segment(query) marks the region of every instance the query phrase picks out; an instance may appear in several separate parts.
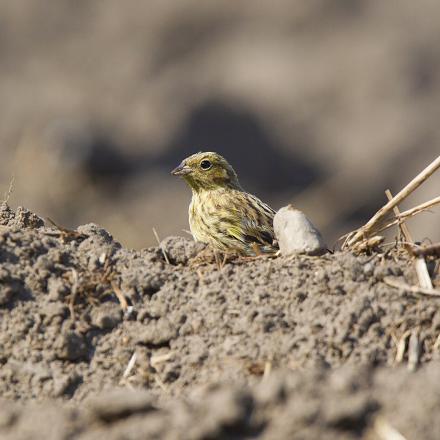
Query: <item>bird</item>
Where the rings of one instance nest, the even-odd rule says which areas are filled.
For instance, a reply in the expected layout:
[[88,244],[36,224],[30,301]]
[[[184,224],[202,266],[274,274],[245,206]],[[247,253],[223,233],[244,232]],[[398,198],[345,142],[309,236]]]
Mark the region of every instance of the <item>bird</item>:
[[239,182],[237,174],[225,158],[215,152],[199,152],[184,159],[170,174],[182,177],[192,190],[192,198],[189,207],[189,219],[190,229],[195,241],[205,243],[216,252],[253,257],[268,254],[275,254],[278,250],[274,234],[273,221],[275,212],[272,208],[255,196],[243,190]]

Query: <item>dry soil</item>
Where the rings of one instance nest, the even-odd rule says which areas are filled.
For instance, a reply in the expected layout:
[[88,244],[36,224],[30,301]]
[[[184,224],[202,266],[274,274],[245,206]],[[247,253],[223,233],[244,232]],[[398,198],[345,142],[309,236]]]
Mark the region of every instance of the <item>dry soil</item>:
[[[235,439],[244,438],[279,439],[386,439],[394,429],[409,439],[438,439],[440,431],[440,369],[437,338],[440,332],[439,299],[418,295],[388,286],[383,280],[387,276],[413,285],[416,281],[412,262],[404,252],[375,253],[361,256],[339,252],[318,257],[266,258],[228,261],[222,269],[198,256],[204,248],[188,238],[168,237],[157,247],[134,251],[121,246],[107,231],[92,223],[71,231],[52,226],[24,208],[13,210],[4,202],[0,209],[0,439]],[[418,364],[409,369],[407,351],[396,361],[399,345],[405,349],[409,339],[419,341]],[[431,270],[438,271],[438,260],[430,263]]]

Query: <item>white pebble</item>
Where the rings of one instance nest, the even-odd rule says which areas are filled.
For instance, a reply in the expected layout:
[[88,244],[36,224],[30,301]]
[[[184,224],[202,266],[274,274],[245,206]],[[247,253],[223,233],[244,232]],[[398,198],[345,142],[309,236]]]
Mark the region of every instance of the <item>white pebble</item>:
[[314,226],[304,213],[298,210],[291,205],[289,205],[280,209],[276,214],[274,218],[274,231],[279,244],[280,250],[282,255],[302,254],[313,255],[318,255],[326,252],[326,246],[319,231]]

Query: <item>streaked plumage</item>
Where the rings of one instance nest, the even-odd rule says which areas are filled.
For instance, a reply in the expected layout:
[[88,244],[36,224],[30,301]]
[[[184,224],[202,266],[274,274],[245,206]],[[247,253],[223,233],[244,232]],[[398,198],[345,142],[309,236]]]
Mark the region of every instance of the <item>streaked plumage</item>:
[[261,253],[275,253],[277,249],[274,243],[273,219],[275,211],[256,197],[246,192],[241,188],[236,173],[224,158],[215,152],[204,152],[195,154],[187,158],[171,173],[183,177],[192,189],[192,199],[189,209],[189,220],[191,231],[196,241],[206,243],[216,250],[223,252],[236,252],[243,255],[255,255]]

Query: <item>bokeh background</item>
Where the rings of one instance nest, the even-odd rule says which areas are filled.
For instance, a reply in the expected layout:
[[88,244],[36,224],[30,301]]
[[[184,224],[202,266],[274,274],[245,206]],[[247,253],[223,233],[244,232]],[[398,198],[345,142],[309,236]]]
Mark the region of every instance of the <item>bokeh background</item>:
[[[440,153],[440,1],[384,0],[230,1],[162,0],[136,1],[32,0],[0,2],[0,188],[5,194],[14,175],[11,205],[23,205],[70,228],[90,221],[101,224],[126,246],[140,248],[154,243],[153,225],[162,237],[187,230],[188,187],[168,172],[186,156],[201,150],[215,150],[225,155],[238,172],[243,186],[278,208],[291,202],[307,213],[332,245],[339,235],[361,225],[385,202],[384,189],[389,188],[395,193]],[[409,224],[416,238],[440,239],[438,210],[433,214],[423,214]],[[439,194],[440,178],[435,175],[401,207],[405,209]]]

